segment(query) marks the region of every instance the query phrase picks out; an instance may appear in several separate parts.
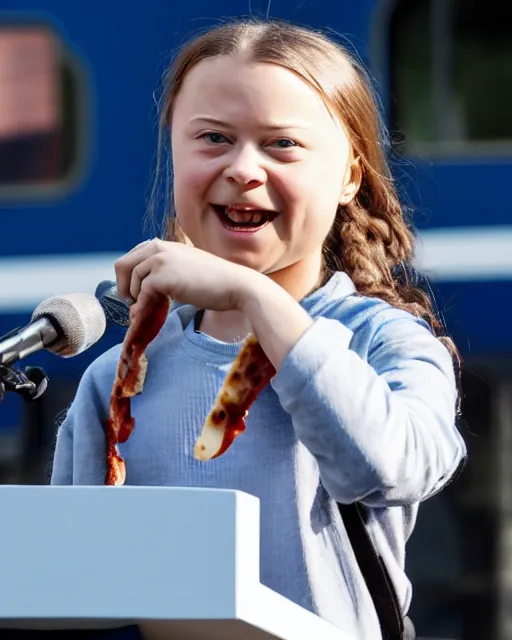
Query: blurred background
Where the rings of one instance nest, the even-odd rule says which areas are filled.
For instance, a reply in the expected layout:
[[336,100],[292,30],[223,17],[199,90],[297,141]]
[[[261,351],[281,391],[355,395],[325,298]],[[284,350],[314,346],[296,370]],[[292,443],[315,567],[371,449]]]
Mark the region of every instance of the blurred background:
[[[249,14],[283,18],[336,32],[357,52],[374,76],[392,141],[394,171],[419,232],[418,264],[429,274],[440,311],[464,358],[462,430],[470,451],[470,463],[458,481],[422,506],[417,526],[409,544],[407,566],[415,588],[411,614],[420,636],[464,640],[512,640],[512,331],[509,320],[512,309],[512,90],[506,88],[512,79],[512,2],[467,0],[199,0],[147,0],[142,4],[112,0],[50,0],[44,1],[4,0],[0,11],[0,336],[28,322],[34,306],[50,295],[79,291],[94,292],[97,282],[113,278],[113,260],[148,236],[142,225],[153,170],[156,138],[154,91],[174,48],[190,35],[223,17]],[[25,364],[43,366],[51,381],[40,401],[29,403],[9,393],[0,405],[0,483],[47,483],[56,428],[75,391],[82,372],[92,359],[123,338],[122,329],[113,325],[96,347],[68,361],[43,352],[33,356]]]

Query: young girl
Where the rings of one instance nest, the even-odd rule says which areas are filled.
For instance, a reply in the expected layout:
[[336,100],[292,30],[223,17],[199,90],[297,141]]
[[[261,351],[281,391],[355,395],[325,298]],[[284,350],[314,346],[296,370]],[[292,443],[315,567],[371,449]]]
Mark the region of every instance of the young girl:
[[[458,354],[450,340],[437,338],[440,329],[426,294],[394,276],[412,257],[412,243],[386,162],[376,103],[363,70],[342,48],[319,33],[287,24],[251,20],[227,23],[195,39],[182,49],[167,77],[161,119],[161,140],[168,134],[172,153],[173,210],[166,239],[140,244],[115,264],[120,295],[134,298],[136,311],[163,293],[176,301],[161,332],[148,349],[149,368],[143,393],[132,401],[136,430],[120,449],[127,466],[127,484],[216,487],[241,490],[259,497],[261,504],[261,581],[275,591],[336,624],[354,637],[375,640],[381,637],[376,613],[335,503],[362,503],[368,510],[367,530],[390,575],[405,615],[411,601],[411,588],[404,571],[405,544],[413,528],[419,503],[444,487],[467,453],[456,425],[457,389],[453,366]],[[103,484],[105,472],[105,438],[103,428],[120,347],[106,352],[88,368],[57,437],[52,484]],[[208,462],[195,461],[192,447],[241,342],[250,333],[255,335],[278,372],[250,409],[246,430],[223,456]]]

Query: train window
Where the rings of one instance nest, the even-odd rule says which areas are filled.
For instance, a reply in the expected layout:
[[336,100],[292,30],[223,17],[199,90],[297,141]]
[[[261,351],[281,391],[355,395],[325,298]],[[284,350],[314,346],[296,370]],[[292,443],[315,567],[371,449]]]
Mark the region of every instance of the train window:
[[78,76],[74,62],[67,54],[57,34],[44,25],[8,25],[0,24],[0,200],[4,195],[10,199],[20,197],[25,198],[35,191],[39,196],[42,189],[58,189],[69,182],[79,165],[81,147],[79,126],[82,120],[78,111],[83,102],[79,93]]
[[512,65],[512,4],[494,0],[488,0],[484,3],[478,0],[400,0],[390,16],[389,44],[390,48],[390,91],[392,98],[389,106],[392,129],[397,132],[408,151],[434,144],[435,148],[458,151],[484,145],[497,149],[512,144],[512,92],[507,91]]

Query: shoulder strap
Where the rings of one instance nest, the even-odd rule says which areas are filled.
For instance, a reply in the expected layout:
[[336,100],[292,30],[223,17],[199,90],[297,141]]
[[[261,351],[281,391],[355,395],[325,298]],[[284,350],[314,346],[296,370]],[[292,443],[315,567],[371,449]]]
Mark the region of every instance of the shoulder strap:
[[[398,599],[389,575],[383,561],[376,551],[367,531],[364,520],[365,515],[364,506],[358,503],[346,505],[338,503],[339,510],[360,569],[374,604],[382,631],[383,640],[404,640],[404,623]],[[194,316],[194,331],[199,332],[205,310],[198,310]]]
[[356,503],[345,505],[338,503],[339,510],[360,569],[374,604],[382,631],[383,640],[404,640],[404,623],[398,599],[391,580],[382,558],[378,554],[370,538],[365,525],[365,509],[363,505]]

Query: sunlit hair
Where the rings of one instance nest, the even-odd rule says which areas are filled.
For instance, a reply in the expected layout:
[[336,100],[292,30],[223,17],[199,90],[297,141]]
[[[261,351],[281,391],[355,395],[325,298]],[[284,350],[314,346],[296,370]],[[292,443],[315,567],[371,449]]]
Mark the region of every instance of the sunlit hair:
[[187,74],[193,67],[206,58],[238,54],[249,62],[272,63],[290,70],[307,82],[321,97],[332,113],[338,117],[347,130],[354,152],[362,166],[362,181],[357,195],[350,204],[338,207],[336,218],[324,245],[324,263],[327,273],[342,269],[351,277],[358,292],[363,295],[377,297],[426,321],[434,334],[443,341],[451,353],[458,372],[460,363],[457,350],[452,340],[445,335],[442,323],[434,311],[431,298],[417,283],[409,266],[413,255],[413,233],[407,223],[386,158],[386,139],[371,81],[362,64],[343,47],[319,32],[283,22],[246,19],[224,23],[194,38],[183,47],[164,76],[159,125],[159,142],[157,174],[152,197],[157,198],[159,174],[164,173],[168,181],[163,187],[167,200],[164,236],[168,239],[186,241],[169,204],[171,191],[169,145],[173,106]]

